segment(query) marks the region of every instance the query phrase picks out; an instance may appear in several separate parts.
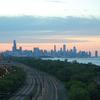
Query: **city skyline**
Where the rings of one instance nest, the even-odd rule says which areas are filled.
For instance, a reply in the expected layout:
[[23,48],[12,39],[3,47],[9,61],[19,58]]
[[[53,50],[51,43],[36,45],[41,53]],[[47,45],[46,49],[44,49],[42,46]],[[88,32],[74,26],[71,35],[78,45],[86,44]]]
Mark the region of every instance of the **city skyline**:
[[[23,49],[23,44],[19,45],[20,43],[19,44],[15,41],[17,40],[14,40],[11,46],[11,49],[5,50],[2,52],[10,51],[14,51],[15,53],[18,49],[18,51],[21,50],[22,51],[23,50],[28,51],[26,50],[30,51],[34,51],[34,48],[38,48],[39,51],[43,50],[42,51],[52,52],[52,50],[55,52],[63,51],[64,52],[70,52],[72,50],[76,49],[77,53],[80,52],[85,52],[93,57],[93,56],[97,55],[98,57],[99,53],[98,50],[95,49],[94,52],[91,52],[91,50],[87,50],[87,51],[84,49],[78,50],[77,46],[73,44],[73,47],[72,45],[70,49],[67,43],[65,43],[61,45],[62,44],[59,45],[55,44],[51,44],[51,47],[49,49],[47,48],[42,47],[44,48],[40,48],[43,46],[39,47],[38,45],[33,46],[35,45],[31,44],[31,45],[31,47],[29,50],[27,47],[30,46],[29,44],[28,46],[28,43],[26,48],[24,48]],[[47,45],[47,47],[50,46],[50,45]],[[90,51],[90,55],[89,53]]]
[[[60,44],[67,43],[69,44],[69,48],[71,48],[71,45],[72,47],[74,42],[77,46],[79,50],[84,49],[88,51],[88,50],[92,50],[93,53],[96,48],[100,53],[100,21],[99,19],[91,18],[93,19],[85,18],[72,17],[60,18],[53,17],[47,18],[49,17],[44,18],[40,17],[24,16],[20,17],[0,17],[0,43],[6,43],[5,46],[1,45],[1,51],[9,48],[10,50],[11,48],[11,44],[8,43],[11,43],[13,39],[15,39],[19,42],[17,43],[24,43],[24,49],[27,46],[27,49],[29,49],[33,47],[29,46],[28,45],[33,45],[31,44],[37,45],[41,44],[45,46],[47,48],[46,44]],[[38,46],[42,48],[44,47],[42,46]]]
[[11,43],[13,39],[16,39],[20,45],[22,44],[24,49],[32,49],[32,47],[36,45],[41,48],[43,49],[48,48],[46,49],[51,49],[53,44],[58,44],[59,48],[62,44],[67,43],[70,49],[71,48],[72,48],[74,44],[77,46],[78,50],[83,50],[87,51],[91,50],[91,51],[93,55],[95,50],[100,51],[100,7],[99,5],[100,1],[98,0],[76,0],[78,1],[72,0],[0,0],[0,47],[0,51],[8,50],[11,49]]
[[[53,46],[56,45],[58,51],[62,46],[63,44],[67,44],[67,47],[70,49],[72,49],[73,46],[76,46],[78,50],[79,51],[83,50],[84,51],[91,51],[92,55],[95,55],[94,51],[95,52],[96,49],[98,52],[100,56],[100,50],[97,45],[97,47],[96,47],[95,43],[93,47],[93,44],[88,46],[88,43],[80,43],[82,44],[78,43],[17,43],[17,44],[18,49],[21,45],[24,51],[25,50],[31,50],[36,47],[40,47],[38,48],[45,50],[46,49],[50,51],[52,48],[53,50]],[[2,52],[8,50],[12,50],[12,42],[8,42],[10,43],[0,43],[0,52]],[[93,48],[94,47],[96,48]]]

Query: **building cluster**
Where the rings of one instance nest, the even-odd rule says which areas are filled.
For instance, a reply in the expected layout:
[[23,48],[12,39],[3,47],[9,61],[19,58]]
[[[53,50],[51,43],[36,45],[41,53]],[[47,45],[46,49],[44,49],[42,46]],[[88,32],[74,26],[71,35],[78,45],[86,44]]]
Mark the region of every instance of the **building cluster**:
[[22,50],[22,47],[17,48],[17,44],[15,40],[13,42],[12,51],[7,51],[3,53],[4,56],[8,56],[21,57],[33,57],[33,53],[32,50]]
[[[47,51],[49,50],[44,50],[40,49],[37,47],[38,48],[33,48],[33,52],[32,50],[22,50],[22,46],[21,48],[20,46],[18,50],[16,42],[14,39],[13,44],[12,51],[8,51],[4,52],[4,56],[13,56],[17,57],[15,56],[20,57],[34,57],[38,58],[45,57],[50,57],[55,58],[53,57],[66,58],[74,58],[78,57],[79,58],[85,58],[92,57],[90,50],[89,52],[83,51],[77,51],[77,48],[74,46],[72,49],[68,50],[68,49],[65,44],[64,44],[62,48],[59,49],[61,50],[57,50],[56,46],[55,44],[53,50]],[[95,57],[98,57],[98,51],[95,51]]]
[[73,49],[68,50],[66,47],[66,45],[63,45],[62,49],[61,47],[60,50],[58,50],[56,49],[56,45],[54,45],[54,49],[50,51],[45,50],[41,50],[38,48],[34,48],[34,52],[33,53],[35,57],[53,57],[66,58],[71,58],[82,57],[80,58],[85,57],[91,57],[91,52],[90,51],[88,52],[84,51],[80,51],[78,52],[76,48],[77,47],[73,47]]

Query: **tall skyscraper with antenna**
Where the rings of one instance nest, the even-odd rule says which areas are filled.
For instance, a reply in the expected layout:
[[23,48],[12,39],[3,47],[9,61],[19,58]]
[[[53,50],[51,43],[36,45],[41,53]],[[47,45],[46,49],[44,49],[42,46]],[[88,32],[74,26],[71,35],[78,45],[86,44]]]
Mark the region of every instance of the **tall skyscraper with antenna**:
[[13,42],[13,48],[12,48],[14,52],[17,50],[16,41],[15,39]]

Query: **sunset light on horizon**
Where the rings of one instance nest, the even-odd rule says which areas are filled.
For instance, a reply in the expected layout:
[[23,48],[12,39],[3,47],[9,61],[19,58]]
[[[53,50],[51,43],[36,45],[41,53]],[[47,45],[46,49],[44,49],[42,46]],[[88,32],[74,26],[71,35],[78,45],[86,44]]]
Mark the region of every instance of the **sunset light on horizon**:
[[74,0],[0,0],[0,51],[12,50],[12,41],[15,40],[17,41],[17,47],[22,46],[23,49],[32,50],[33,50],[34,47],[38,47],[44,50],[45,49],[49,50],[52,49],[55,44],[57,44],[57,49],[60,49],[64,43],[69,48],[67,49],[72,49],[74,45],[75,46],[76,46],[78,51],[82,50],[91,51],[93,55],[95,50],[96,50],[100,53],[100,44],[99,46],[100,40],[100,7],[99,5],[100,1],[98,0],[77,0],[77,2]]
[[[96,38],[88,38],[91,40],[87,42],[75,42],[77,43],[72,42],[66,43],[68,42],[64,43],[18,43],[17,41],[17,48],[22,47],[23,50],[32,50],[32,52],[34,48],[39,48],[43,50],[50,50],[48,51],[53,50],[54,50],[54,45],[58,46],[57,47],[57,50],[60,50],[60,47],[61,49],[64,44],[66,45],[68,50],[72,49],[74,46],[76,47],[78,51],[84,50],[88,52],[91,51],[93,56],[96,49],[97,50],[98,50],[99,55],[100,53],[100,45],[99,47],[100,40],[97,36]],[[12,50],[12,48],[13,44],[10,42],[8,43],[0,43],[0,51],[3,52],[9,50],[7,51]]]

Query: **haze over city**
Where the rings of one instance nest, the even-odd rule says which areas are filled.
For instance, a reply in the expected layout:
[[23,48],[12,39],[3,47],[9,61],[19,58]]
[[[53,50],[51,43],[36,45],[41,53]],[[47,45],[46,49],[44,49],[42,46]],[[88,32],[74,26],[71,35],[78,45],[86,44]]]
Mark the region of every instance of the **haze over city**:
[[51,49],[55,43],[56,44],[58,45],[58,49],[63,43],[66,43],[69,48],[71,48],[75,45],[78,49],[79,50],[85,50],[89,51],[90,49],[93,53],[97,49],[100,53],[100,45],[99,47],[100,39],[100,11],[99,0],[77,0],[77,2],[73,0],[23,0],[4,0],[0,0],[0,43],[1,41],[0,47],[0,51],[8,50],[12,48],[11,43],[15,38],[20,44],[17,46],[21,46],[25,49],[33,49],[33,47],[37,47],[37,46],[43,49]]

